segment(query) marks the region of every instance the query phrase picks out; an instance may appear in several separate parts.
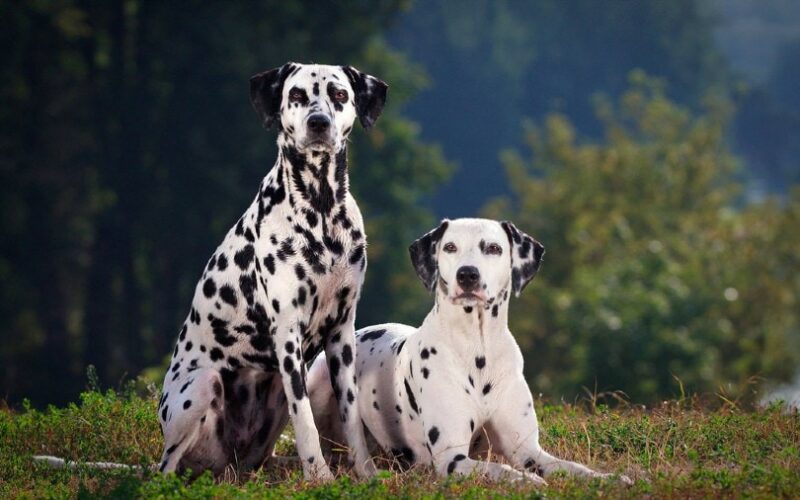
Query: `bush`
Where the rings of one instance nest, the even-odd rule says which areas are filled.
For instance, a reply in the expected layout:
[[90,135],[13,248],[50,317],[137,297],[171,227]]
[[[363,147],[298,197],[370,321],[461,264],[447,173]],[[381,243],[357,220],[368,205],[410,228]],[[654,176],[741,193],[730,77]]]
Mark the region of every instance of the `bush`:
[[724,141],[729,112],[724,102],[710,102],[704,115],[696,117],[667,99],[659,82],[634,73],[631,88],[616,104],[598,98],[598,116],[605,126],[605,141],[597,144],[577,142],[573,126],[562,116],[552,115],[542,127],[529,127],[527,135],[533,158],[525,159],[513,152],[503,154],[514,199],[496,200],[485,210],[489,216],[510,218],[541,241],[547,250],[542,270],[532,286],[512,308],[511,327],[524,351],[529,378],[535,390],[551,395],[572,397],[583,385],[592,391],[621,390],[636,402],[652,402],[687,389],[694,392],[717,392],[730,399],[753,400],[753,376],[787,381],[800,361],[800,233],[800,188],[787,199],[745,203],[736,180],[736,163]]

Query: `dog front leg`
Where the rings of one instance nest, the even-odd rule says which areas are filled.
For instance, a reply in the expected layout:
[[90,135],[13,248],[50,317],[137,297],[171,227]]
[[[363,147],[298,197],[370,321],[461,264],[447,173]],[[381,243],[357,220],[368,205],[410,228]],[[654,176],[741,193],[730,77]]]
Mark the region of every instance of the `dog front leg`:
[[463,476],[478,474],[494,481],[504,480],[509,481],[520,481],[527,480],[537,485],[547,485],[544,479],[534,473],[523,472],[515,469],[508,465],[494,462],[473,459],[468,456],[468,445],[461,446],[450,446],[443,452],[437,453],[433,451],[433,462],[438,474],[444,476],[455,474]]
[[[373,476],[377,470],[369,454],[359,413],[358,400],[358,390],[355,365],[355,331],[354,324],[351,318],[338,332],[330,336],[326,346],[326,355],[331,384],[335,395],[344,433],[349,449],[349,458],[353,462],[356,473],[361,477],[367,478]],[[350,318],[354,317],[354,312],[350,312]]]
[[[547,477],[555,472],[565,472],[572,475],[594,478],[614,478],[615,474],[601,473],[579,463],[554,457],[540,447],[539,440],[538,423],[529,389],[526,382],[520,377],[507,392],[508,396],[500,405],[491,420],[491,427],[496,430],[497,449],[517,468]],[[617,478],[625,484],[633,484],[627,476],[622,475]]]
[[[546,485],[545,481],[535,474],[523,472],[507,465],[485,460],[475,460],[469,456],[469,449],[474,429],[472,423],[476,417],[469,402],[460,398],[450,398],[451,394],[447,386],[434,390],[433,386],[429,386],[423,391],[406,381],[407,398],[416,403],[411,405],[421,419],[424,431],[425,445],[429,452],[435,469],[440,476],[455,475],[469,475],[475,473],[493,480],[505,480],[518,481],[527,480],[539,485]],[[412,391],[414,395],[413,399],[408,391]]]
[[334,477],[324,459],[322,454],[318,432],[314,422],[310,401],[307,395],[305,366],[302,359],[302,345],[301,334],[297,324],[293,322],[284,327],[279,326],[276,336],[276,349],[284,390],[287,396],[290,418],[294,428],[297,448],[304,471],[304,477],[310,480],[314,479],[326,481],[330,480]]

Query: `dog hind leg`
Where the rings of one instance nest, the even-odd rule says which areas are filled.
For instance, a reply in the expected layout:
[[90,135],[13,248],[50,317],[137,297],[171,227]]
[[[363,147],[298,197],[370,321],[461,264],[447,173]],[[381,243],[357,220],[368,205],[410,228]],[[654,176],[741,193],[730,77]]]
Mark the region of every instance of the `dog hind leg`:
[[[165,444],[159,467],[160,472],[168,473],[188,468],[199,474],[205,468],[209,468],[216,474],[222,473],[228,458],[224,441],[224,398],[222,381],[218,371],[208,368],[189,372],[168,385],[159,407],[159,416]],[[192,467],[184,463],[187,456],[202,456],[205,467]]]

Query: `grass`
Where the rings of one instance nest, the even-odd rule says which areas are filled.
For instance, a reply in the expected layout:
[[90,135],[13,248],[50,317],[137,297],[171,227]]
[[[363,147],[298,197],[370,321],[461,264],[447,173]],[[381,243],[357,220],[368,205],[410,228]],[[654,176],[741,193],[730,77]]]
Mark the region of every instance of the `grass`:
[[[100,471],[88,469],[56,470],[31,462],[33,454],[50,454],[80,461],[114,461],[147,466],[157,461],[162,445],[156,417],[157,398],[89,390],[82,395],[80,403],[41,411],[26,406],[22,411],[0,410],[0,498],[100,496],[125,497],[279,497],[296,496],[312,498],[433,497],[458,497],[481,498],[502,496],[525,497],[705,497],[710,496],[795,497],[800,491],[800,414],[787,412],[780,406],[745,412],[729,405],[709,411],[696,400],[666,402],[655,408],[629,406],[612,410],[604,406],[538,404],[542,446],[556,455],[586,463],[599,470],[628,474],[636,483],[629,488],[617,483],[561,477],[548,478],[549,486],[540,489],[524,483],[494,483],[478,478],[440,480],[424,467],[400,474],[385,472],[370,481],[359,481],[342,470],[335,483],[322,485],[304,482],[299,467],[274,468],[246,473],[232,471],[220,480],[204,475],[195,480],[135,471]],[[293,454],[291,440],[284,440],[277,448],[281,454]]]

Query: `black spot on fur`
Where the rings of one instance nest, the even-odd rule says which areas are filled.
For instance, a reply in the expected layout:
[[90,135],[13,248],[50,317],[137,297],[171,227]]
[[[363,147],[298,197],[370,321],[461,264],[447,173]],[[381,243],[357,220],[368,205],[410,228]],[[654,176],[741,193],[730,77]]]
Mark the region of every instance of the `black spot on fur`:
[[249,244],[234,254],[234,261],[238,267],[242,270],[246,270],[252,262],[254,258],[255,253],[253,245]]
[[483,356],[477,356],[475,359],[475,363],[477,368],[479,369],[483,369],[485,367],[486,363],[486,358]]
[[331,377],[335,378],[338,376],[340,368],[340,361],[336,356],[332,356],[328,361],[330,373]]
[[353,359],[353,355],[351,346],[348,344],[343,347],[342,352],[342,361],[345,366],[349,366],[352,363]]
[[204,283],[203,288],[203,293],[207,298],[211,298],[216,292],[216,284],[211,278],[207,278]]
[[273,255],[269,254],[264,259],[264,264],[267,269],[269,273],[274,275],[275,271],[275,259]]
[[386,332],[385,328],[371,331],[365,333],[360,336],[360,342],[365,342],[369,340],[376,340],[382,337]]
[[439,437],[439,432],[438,428],[434,426],[429,430],[428,435],[431,445],[435,445]]
[[296,370],[291,373],[291,383],[295,399],[299,400],[303,399],[305,392],[305,385],[301,375],[299,371]]
[[467,457],[463,454],[457,454],[449,464],[448,463],[447,472],[448,474],[452,474],[456,467],[458,462],[463,460]]
[[238,303],[236,296],[236,292],[231,286],[226,284],[222,286],[219,290],[219,295],[222,300],[233,307],[236,307]]
[[285,356],[284,359],[283,367],[285,372],[287,373],[291,373],[295,370],[294,366],[294,362],[291,356]]
[[359,245],[351,251],[349,259],[350,265],[354,265],[361,261],[364,255],[364,245]]
[[306,273],[305,269],[300,263],[296,264],[294,270],[295,270],[295,274],[298,280],[300,281],[306,278]]
[[281,242],[280,247],[276,253],[277,258],[284,263],[288,257],[295,255],[295,251],[293,247],[293,238],[289,237]]
[[420,413],[415,397],[411,389],[407,379],[404,379],[404,384],[409,404],[414,411],[418,414]]
[[242,274],[239,279],[239,284],[240,290],[247,303],[251,306],[254,302],[254,292],[257,286],[256,281],[255,272],[253,271],[250,275]]

